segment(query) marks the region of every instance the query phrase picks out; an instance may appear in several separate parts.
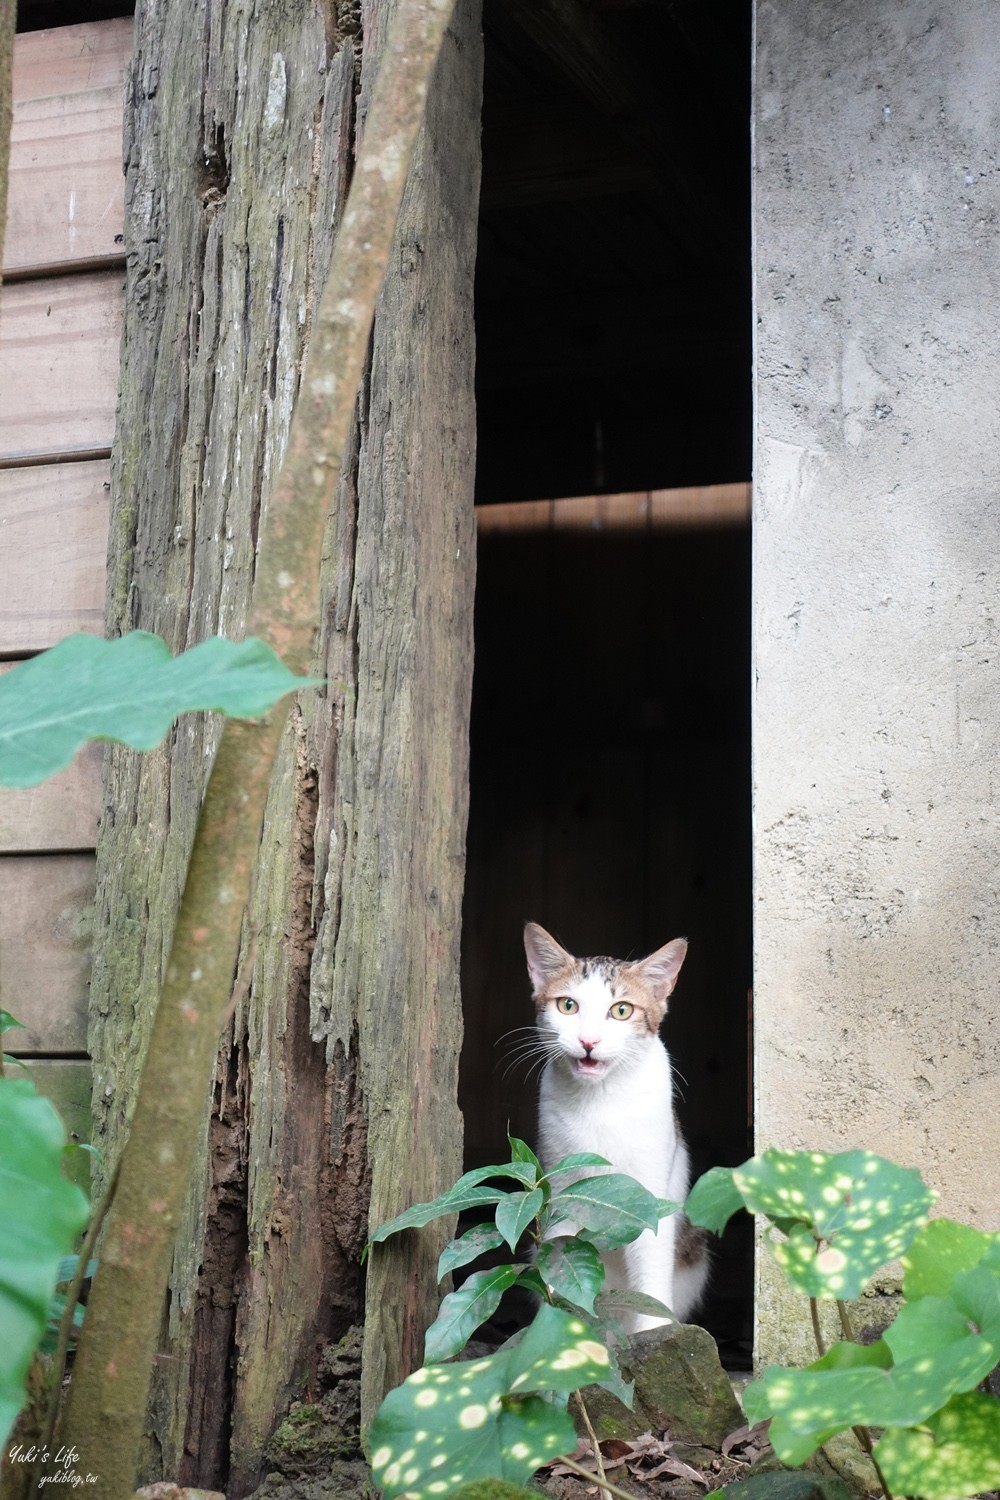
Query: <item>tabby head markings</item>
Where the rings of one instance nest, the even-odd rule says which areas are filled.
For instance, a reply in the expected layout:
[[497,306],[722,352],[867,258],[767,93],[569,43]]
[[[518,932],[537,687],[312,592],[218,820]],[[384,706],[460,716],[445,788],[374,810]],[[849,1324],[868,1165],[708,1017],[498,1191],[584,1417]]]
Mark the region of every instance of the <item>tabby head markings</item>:
[[687,950],[687,939],[676,939],[644,959],[629,963],[605,957],[577,958],[565,951],[540,925],[530,922],[525,926],[524,939],[540,1037],[551,1060],[574,1077],[589,1084],[637,1059],[656,1037]]

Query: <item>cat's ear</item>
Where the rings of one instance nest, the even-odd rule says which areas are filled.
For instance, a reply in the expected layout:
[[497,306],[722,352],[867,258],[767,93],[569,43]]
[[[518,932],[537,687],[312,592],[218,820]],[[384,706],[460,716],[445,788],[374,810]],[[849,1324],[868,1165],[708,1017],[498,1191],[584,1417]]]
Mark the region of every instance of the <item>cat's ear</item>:
[[537,923],[527,922],[524,929],[524,942],[528,969],[534,992],[539,994],[555,976],[573,964],[573,957],[565,950]]
[[688,946],[687,938],[677,938],[646,958],[635,963],[631,967],[653,990],[657,1003],[665,1007],[667,999],[674,989]]

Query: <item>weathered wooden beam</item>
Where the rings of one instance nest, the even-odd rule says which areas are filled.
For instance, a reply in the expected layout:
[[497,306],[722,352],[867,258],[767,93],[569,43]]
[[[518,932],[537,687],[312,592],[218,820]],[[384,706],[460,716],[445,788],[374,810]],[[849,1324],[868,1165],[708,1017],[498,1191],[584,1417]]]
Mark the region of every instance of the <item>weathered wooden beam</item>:
[[114,432],[118,374],[118,356],[124,299],[124,274],[113,271],[26,282],[3,287],[0,305],[0,466],[16,466],[63,456],[96,455],[110,450]]
[[[155,1366],[149,1470],[242,1496],[256,1483],[264,1445],[287,1402],[309,1380],[323,1342],[363,1316],[361,1253],[370,1220],[444,1187],[459,1169],[462,1135],[454,1088],[461,1028],[458,977],[474,560],[472,481],[474,444],[472,295],[478,174],[481,57],[478,0],[460,0],[436,78],[373,335],[373,362],[327,538],[321,656],[331,682],[329,702],[294,716],[272,784],[231,1029],[223,1041],[202,1159],[177,1238],[163,1358]],[[215,629],[240,634],[250,598],[258,520],[282,451],[310,324],[354,162],[356,112],[365,117],[389,0],[364,5],[361,95],[355,106],[356,38],[325,27],[317,7],[244,6],[217,0],[209,29],[191,7],[140,4],[126,118],[128,296],[112,486],[110,628],[154,628],[177,647]],[[110,1161],[124,1136],[216,728],[195,719],[145,758],[114,748],[109,757],[108,801],[117,811],[102,827],[91,1029],[98,1131]],[[368,1284],[367,1401],[420,1357],[422,1334],[436,1297],[432,1241],[383,1255]],[[395,1170],[404,1136],[411,1172]]]
[[0,657],[45,649],[74,630],[103,634],[109,494],[109,462],[105,460],[0,470]]
[[708,528],[749,523],[751,507],[751,486],[748,482],[718,485],[476,506],[477,529],[480,537],[546,531],[616,532],[673,528]]

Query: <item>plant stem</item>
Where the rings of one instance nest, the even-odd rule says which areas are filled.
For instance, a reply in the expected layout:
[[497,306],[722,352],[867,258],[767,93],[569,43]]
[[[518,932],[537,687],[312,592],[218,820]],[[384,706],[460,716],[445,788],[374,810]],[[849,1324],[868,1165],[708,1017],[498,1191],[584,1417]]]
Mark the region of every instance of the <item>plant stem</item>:
[[597,1473],[602,1489],[607,1492],[608,1488],[603,1461],[598,1439],[594,1430],[583,1398],[582,1391],[577,1390],[574,1395],[593,1448]]
[[811,1296],[809,1300],[814,1338],[820,1358],[824,1357],[827,1351],[820,1324],[818,1308],[818,1299]]
[[[560,1465],[569,1469],[582,1478],[592,1483],[596,1477],[594,1472],[578,1464],[573,1459],[562,1457],[557,1461]],[[636,1500],[635,1495],[621,1489],[605,1478],[601,1481],[603,1489],[621,1500]]]
[[[120,1165],[120,1161],[115,1166],[102,1196],[92,1215],[79,1255],[75,1273],[67,1289],[65,1305],[60,1322],[56,1349],[53,1356],[52,1381],[45,1424],[40,1445],[43,1451],[51,1448],[58,1414],[63,1381],[75,1310],[99,1234],[111,1205],[117,1185]],[[37,1490],[44,1465],[40,1458],[34,1467],[33,1486]]]
[[847,1341],[853,1343],[857,1342],[855,1334],[850,1318],[847,1306],[842,1300],[838,1299],[836,1304],[844,1337]]
[[[886,1500],[894,1500],[880,1467],[874,1455],[874,1447],[869,1428],[862,1426],[854,1426],[852,1430],[862,1447],[871,1459],[874,1468]],[[837,1305],[841,1326],[845,1339],[856,1344],[857,1340],[846,1303],[838,1298]]]

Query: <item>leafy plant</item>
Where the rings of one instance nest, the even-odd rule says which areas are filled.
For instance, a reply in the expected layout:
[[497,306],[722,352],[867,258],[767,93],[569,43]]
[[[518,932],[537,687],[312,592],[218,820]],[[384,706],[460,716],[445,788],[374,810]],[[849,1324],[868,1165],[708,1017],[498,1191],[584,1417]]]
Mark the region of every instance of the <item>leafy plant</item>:
[[[604,1270],[600,1252],[624,1246],[680,1207],[655,1196],[630,1177],[611,1171],[607,1159],[588,1152],[567,1156],[547,1173],[527,1144],[510,1136],[511,1161],[470,1171],[434,1201],[413,1206],[375,1231],[371,1244],[461,1210],[492,1207],[494,1222],[475,1226],[446,1246],[438,1262],[439,1279],[482,1254],[506,1246],[514,1255],[526,1232],[534,1243],[535,1255],[472,1273],[459,1289],[446,1295],[424,1342],[426,1364],[386,1398],[369,1432],[373,1472],[387,1499],[402,1493],[419,1498],[442,1495],[464,1481],[498,1477],[517,1484],[549,1459],[573,1447],[576,1433],[564,1407],[567,1395],[587,1383],[601,1384],[631,1405],[632,1389],[622,1378],[613,1347],[622,1334],[615,1312],[631,1308],[669,1318],[670,1310],[651,1297],[622,1291],[603,1292]],[[545,1299],[533,1323],[486,1359],[439,1365],[459,1353],[475,1330],[495,1312],[505,1291],[519,1284]]]
[[[743,1402],[751,1422],[771,1418],[770,1439],[783,1463],[800,1464],[833,1435],[852,1427],[870,1451],[884,1489],[935,1500],[954,1500],[1000,1484],[1000,1400],[979,1387],[1000,1360],[1000,1238],[942,1218],[926,1222],[934,1197],[918,1174],[864,1151],[837,1155],[768,1151],[735,1169],[715,1168],[696,1183],[685,1208],[692,1221],[719,1232],[741,1206],[770,1220],[772,1252],[792,1282],[810,1299],[820,1357],[804,1370],[773,1366],[747,1388]],[[869,1276],[887,1261],[902,1257],[904,1301],[891,1327],[874,1344],[856,1342],[846,1301],[859,1295]],[[836,1301],[845,1338],[824,1349],[816,1307],[818,1299]],[[872,1444],[868,1427],[886,1429]]]
[[25,1400],[25,1380],[34,1352],[44,1337],[62,1262],[88,1218],[89,1206],[82,1190],[62,1177],[61,1164],[66,1132],[52,1104],[38,1096],[30,1079],[0,1077],[0,1200],[3,1204],[3,1252],[0,1256],[0,1325],[4,1332],[0,1352],[0,1447],[4,1443]]

